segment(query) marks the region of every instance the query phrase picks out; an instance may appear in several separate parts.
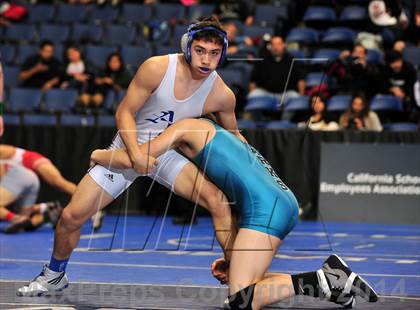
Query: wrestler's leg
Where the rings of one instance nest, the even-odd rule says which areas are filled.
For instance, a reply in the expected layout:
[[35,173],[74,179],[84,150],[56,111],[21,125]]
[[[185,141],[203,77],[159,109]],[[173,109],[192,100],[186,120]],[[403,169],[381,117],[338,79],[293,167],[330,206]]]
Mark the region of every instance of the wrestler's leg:
[[[238,292],[252,285],[256,283],[254,290],[252,302],[252,309],[259,309],[264,305],[270,304],[294,295],[293,284],[290,275],[284,274],[269,274],[266,278],[266,272],[272,262],[272,260],[282,242],[279,238],[273,236],[259,231],[249,229],[241,228],[238,233],[233,249],[229,272],[229,293],[232,295]],[[244,302],[246,302],[246,298],[251,296],[243,296]]]
[[50,162],[43,162],[36,167],[36,173],[46,182],[50,185],[70,195],[74,193],[76,189],[76,184],[73,183],[65,179],[61,174],[57,167]]

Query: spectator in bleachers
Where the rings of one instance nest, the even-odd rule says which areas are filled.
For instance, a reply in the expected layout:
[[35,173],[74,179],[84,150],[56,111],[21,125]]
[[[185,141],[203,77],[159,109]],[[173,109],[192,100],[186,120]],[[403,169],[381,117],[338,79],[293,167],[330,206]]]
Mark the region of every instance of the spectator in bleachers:
[[251,74],[248,98],[260,96],[273,95],[277,97],[280,104],[282,104],[281,100],[287,101],[290,98],[297,97],[305,94],[305,88],[304,75],[299,64],[295,62],[289,79],[288,77],[292,62],[292,56],[286,52],[285,42],[282,36],[273,36],[270,42],[267,46],[267,51],[263,60],[255,62],[253,70]]
[[342,93],[353,93],[362,91],[369,99],[376,94],[379,89],[378,80],[380,72],[379,67],[375,64],[367,62],[367,50],[362,44],[356,44],[351,52],[347,50],[342,51],[339,57],[338,63],[343,69],[338,77],[339,84],[339,88]]
[[253,5],[252,1],[238,0],[217,0],[214,13],[218,16],[219,20],[223,22],[230,21],[240,21],[247,26],[252,25],[254,21],[253,12]]
[[363,95],[358,94],[353,97],[351,105],[348,111],[347,111],[340,116],[339,122],[341,129],[363,130],[382,131],[382,126],[380,120],[378,116],[375,112],[370,110],[369,106],[366,99]]
[[66,51],[66,57],[67,59],[64,68],[60,87],[63,89],[72,88],[79,90],[80,93],[84,93],[88,91],[89,87],[92,82],[93,75],[89,69],[87,62],[83,59],[82,54],[79,48],[75,46],[69,46]]
[[401,1],[391,0],[374,0],[369,3],[368,10],[370,19],[375,26],[371,29],[375,31],[375,32],[382,33],[384,40],[385,45],[389,41],[401,40],[404,36],[404,31],[407,29],[409,20],[402,7]]
[[108,91],[113,91],[118,92],[123,89],[127,89],[132,77],[130,72],[127,70],[122,58],[119,53],[112,53],[107,60],[106,66],[103,72],[99,74],[99,76],[95,78],[94,83],[92,96],[88,96],[88,95],[84,98],[82,98],[83,104],[87,104],[91,103],[95,107],[100,107],[103,103],[105,98]]
[[401,99],[404,105],[404,110],[408,113],[409,119],[417,120],[419,111],[414,101],[414,97],[413,88],[416,81],[417,80],[415,67],[409,63],[403,60],[402,53],[395,51],[390,51],[386,56],[386,65],[383,72],[384,84],[383,93],[389,93]]
[[[309,128],[313,130],[331,131],[339,129],[339,125],[334,121],[333,122],[328,114],[326,107],[326,98],[320,95],[315,95],[310,98],[310,101],[312,109],[312,114],[307,122]],[[299,126],[305,126],[306,123],[300,123]]]
[[234,55],[239,53],[248,47],[252,47],[254,45],[253,41],[250,37],[242,35],[242,36],[238,35],[238,30],[237,25],[233,22],[231,21],[226,23],[223,25],[225,32],[226,30],[228,41],[228,49],[227,54],[230,55]]
[[54,57],[54,44],[50,41],[42,41],[38,54],[31,56],[25,60],[21,68],[21,71],[19,75],[19,79],[22,87],[41,88],[44,92],[59,85],[60,79],[60,61]]
[[395,41],[393,46],[393,50],[398,52],[402,53],[406,46],[406,45],[405,41],[401,40],[397,40],[399,41]]

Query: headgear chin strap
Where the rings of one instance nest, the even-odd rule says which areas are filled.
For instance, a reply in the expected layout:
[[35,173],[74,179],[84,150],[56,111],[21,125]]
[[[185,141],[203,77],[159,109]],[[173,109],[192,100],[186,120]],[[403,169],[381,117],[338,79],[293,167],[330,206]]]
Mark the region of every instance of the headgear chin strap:
[[226,32],[220,29],[213,26],[206,26],[202,27],[198,24],[193,24],[188,27],[188,31],[182,36],[181,41],[181,49],[188,64],[192,63],[191,62],[191,45],[197,33],[204,31],[213,31],[217,33],[223,40],[223,46],[220,59],[218,65],[219,66],[223,63],[226,57],[228,45],[228,41]]

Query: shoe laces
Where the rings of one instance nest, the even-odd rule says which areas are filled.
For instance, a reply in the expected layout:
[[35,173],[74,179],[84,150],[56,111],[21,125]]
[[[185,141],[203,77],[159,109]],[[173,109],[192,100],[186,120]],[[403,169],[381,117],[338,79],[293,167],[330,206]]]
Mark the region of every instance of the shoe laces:
[[340,292],[344,290],[344,287],[342,286],[332,286],[331,289],[332,291],[336,291]]

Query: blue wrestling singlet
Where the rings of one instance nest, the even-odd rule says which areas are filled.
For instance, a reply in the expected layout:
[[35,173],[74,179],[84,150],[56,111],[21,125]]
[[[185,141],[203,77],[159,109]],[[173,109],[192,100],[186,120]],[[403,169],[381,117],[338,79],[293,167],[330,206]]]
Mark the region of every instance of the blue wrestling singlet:
[[241,222],[240,227],[260,231],[283,239],[294,227],[298,218],[298,204],[294,195],[291,191],[281,180],[270,165],[255,148],[241,141],[232,134],[213,122],[212,123],[216,130],[215,136],[192,160],[227,196],[230,202],[234,202],[241,215]]

